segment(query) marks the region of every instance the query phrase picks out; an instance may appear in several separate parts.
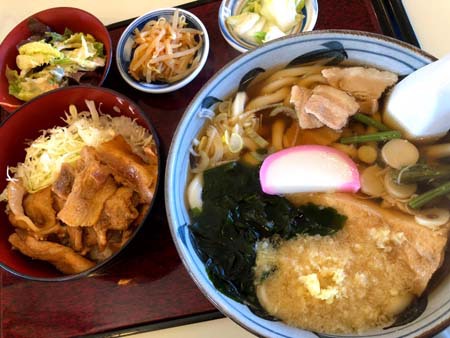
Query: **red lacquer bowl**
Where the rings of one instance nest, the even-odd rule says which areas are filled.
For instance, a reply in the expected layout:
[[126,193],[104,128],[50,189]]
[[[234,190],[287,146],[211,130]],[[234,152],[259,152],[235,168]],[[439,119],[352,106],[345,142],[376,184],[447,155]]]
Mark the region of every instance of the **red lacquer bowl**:
[[[97,108],[101,102],[100,109],[102,113],[117,116],[123,115],[135,120],[150,131],[156,142],[157,149],[159,149],[158,139],[154,129],[144,113],[139,106],[126,97],[112,90],[100,87],[82,86],[73,86],[54,90],[44,94],[24,104],[15,112],[8,117],[0,127],[0,193],[4,190],[7,184],[6,177],[7,167],[16,166],[18,162],[23,162],[25,155],[25,149],[30,140],[34,140],[39,136],[41,131],[57,126],[66,125],[62,119],[68,111],[69,105],[73,104],[77,107],[78,111],[87,110],[85,100],[91,100],[95,101]],[[72,275],[64,275],[48,263],[31,259],[23,255],[17,250],[13,250],[7,238],[15,231],[4,211],[6,204],[2,202],[0,206],[0,267],[18,276],[33,280],[48,281],[59,281],[76,279],[98,273],[116,260],[118,255],[122,254],[125,248],[136,235],[143,225],[152,205],[142,221],[137,227],[130,239],[122,246],[120,250],[106,260],[98,264],[92,268],[81,273]],[[156,190],[161,173],[159,150],[158,153],[158,173]]]
[[66,28],[74,32],[90,33],[98,41],[103,42],[106,59],[106,62],[98,81],[95,85],[101,85],[106,77],[109,70],[112,59],[112,45],[110,36],[107,29],[99,19],[93,15],[83,10],[69,7],[58,7],[41,11],[30,16],[17,25],[5,38],[0,46],[0,105],[10,113],[20,107],[24,102],[16,98],[9,94],[8,89],[9,85],[5,74],[6,66],[12,69],[18,69],[16,65],[16,57],[18,54],[17,45],[24,40],[30,37],[31,33],[28,27],[28,23],[31,18],[35,18],[48,26],[54,31],[62,34]]

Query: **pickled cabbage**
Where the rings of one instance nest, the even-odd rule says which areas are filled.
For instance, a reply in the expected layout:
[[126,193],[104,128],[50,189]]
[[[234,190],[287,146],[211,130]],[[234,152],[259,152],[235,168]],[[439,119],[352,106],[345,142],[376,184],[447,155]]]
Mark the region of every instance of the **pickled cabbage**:
[[235,33],[243,39],[255,43],[260,44],[286,35],[296,25],[303,19],[303,15],[299,14],[304,6],[304,0],[248,0],[243,7],[241,13],[227,18],[227,23]]

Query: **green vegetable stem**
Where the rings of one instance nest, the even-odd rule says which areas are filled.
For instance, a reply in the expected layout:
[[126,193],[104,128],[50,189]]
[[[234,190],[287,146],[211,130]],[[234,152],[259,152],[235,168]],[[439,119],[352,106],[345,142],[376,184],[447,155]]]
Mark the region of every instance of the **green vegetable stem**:
[[387,141],[392,139],[401,138],[402,136],[400,132],[398,131],[385,131],[381,132],[370,134],[352,136],[348,137],[344,137],[339,140],[340,143],[345,144],[363,143],[368,142],[378,142]]
[[409,201],[408,206],[414,209],[418,209],[422,207],[433,200],[439,197],[447,194],[450,193],[450,181],[449,181],[438,187],[428,191],[414,198]]
[[370,126],[374,127],[380,131],[389,131],[389,129],[387,126],[380,122],[366,115],[361,113],[356,113],[358,114],[353,115],[353,118],[358,121],[368,126]]
[[446,165],[430,166],[423,163],[419,163],[414,165],[403,168],[400,170],[393,172],[393,178],[396,183],[401,184],[409,184],[423,182],[430,182],[450,178],[450,166]]

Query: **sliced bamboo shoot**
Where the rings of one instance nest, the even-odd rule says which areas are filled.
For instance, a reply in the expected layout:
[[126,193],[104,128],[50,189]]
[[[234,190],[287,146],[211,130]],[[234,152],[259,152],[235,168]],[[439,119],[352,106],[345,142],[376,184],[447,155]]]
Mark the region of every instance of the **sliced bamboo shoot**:
[[419,152],[416,146],[404,139],[392,139],[386,143],[383,147],[381,151],[381,155],[385,163],[391,167],[397,169],[417,163],[419,156]]
[[417,188],[417,184],[398,184],[394,181],[392,177],[392,173],[389,171],[385,174],[384,181],[385,189],[392,197],[400,199],[404,199],[408,198],[414,194],[416,192]]
[[421,211],[420,213],[415,216],[415,221],[419,224],[427,227],[432,229],[436,229],[441,226],[448,222],[450,218],[450,213],[447,209],[437,208],[426,209]]
[[383,169],[376,165],[374,165],[364,169],[361,174],[361,191],[366,194],[373,197],[378,197],[382,196],[385,191],[383,180],[382,170]]

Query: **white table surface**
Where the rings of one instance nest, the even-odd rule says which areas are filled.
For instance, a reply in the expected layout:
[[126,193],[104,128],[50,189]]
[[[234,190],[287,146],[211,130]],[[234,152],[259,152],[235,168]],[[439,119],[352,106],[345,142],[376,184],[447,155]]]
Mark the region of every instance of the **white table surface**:
[[15,25],[35,13],[47,8],[58,7],[75,7],[83,9],[98,17],[105,25],[136,17],[156,8],[170,7],[189,2],[193,0],[134,0],[129,2],[120,0],[21,0],[0,0],[0,42]]
[[[106,25],[141,15],[146,12],[156,8],[169,7],[188,2],[191,0],[134,0],[127,6],[123,6],[124,2],[117,0],[79,0],[75,2],[70,0],[0,0],[0,40],[2,40],[15,25],[30,15],[41,10],[53,7],[66,6],[82,8],[95,15]],[[450,0],[402,0],[419,42],[424,50],[437,57],[441,57],[450,52]],[[250,338],[255,336],[249,333],[227,318],[215,320],[133,335],[137,338],[176,338],[180,337],[187,338]],[[435,338],[450,338],[450,330],[448,329]]]
[[450,52],[450,0],[403,0],[403,4],[404,6],[422,49],[439,58]]

